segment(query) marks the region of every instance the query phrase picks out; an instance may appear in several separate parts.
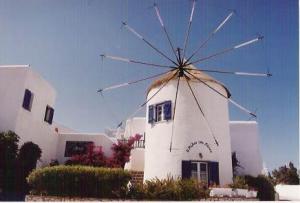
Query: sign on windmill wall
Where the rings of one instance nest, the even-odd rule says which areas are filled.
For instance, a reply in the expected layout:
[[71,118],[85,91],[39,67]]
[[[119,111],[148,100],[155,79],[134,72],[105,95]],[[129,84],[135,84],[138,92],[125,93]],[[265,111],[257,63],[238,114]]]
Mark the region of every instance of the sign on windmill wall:
[[199,141],[195,141],[191,142],[189,146],[187,147],[186,152],[190,152],[191,149],[195,147],[193,146],[199,145],[203,146],[208,149],[211,154],[212,152],[212,150],[210,146],[207,142],[204,142],[200,140]]

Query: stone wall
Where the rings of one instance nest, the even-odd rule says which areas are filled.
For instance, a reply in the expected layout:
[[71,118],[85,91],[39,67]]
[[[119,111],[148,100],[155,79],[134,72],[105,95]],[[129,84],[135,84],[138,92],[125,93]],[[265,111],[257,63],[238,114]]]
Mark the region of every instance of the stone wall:
[[136,184],[140,183],[141,184],[143,183],[144,173],[143,171],[130,171],[132,176],[131,182],[132,184]]
[[[49,196],[45,196],[31,195],[27,195],[25,199],[26,202],[33,202],[37,201],[41,202],[43,201],[52,202],[75,201],[123,201],[125,200],[111,199],[105,199],[89,198],[71,197],[67,197]],[[214,198],[202,199],[199,201],[259,201],[258,199],[252,198],[235,198],[224,197],[220,198]]]
[[71,197],[66,197],[50,196],[46,196],[32,195],[28,195],[25,197],[25,201],[27,202],[31,202],[40,201],[38,202],[44,201],[51,202],[55,202],[60,201],[58,202],[67,201],[101,201],[101,199],[93,198],[89,198]]

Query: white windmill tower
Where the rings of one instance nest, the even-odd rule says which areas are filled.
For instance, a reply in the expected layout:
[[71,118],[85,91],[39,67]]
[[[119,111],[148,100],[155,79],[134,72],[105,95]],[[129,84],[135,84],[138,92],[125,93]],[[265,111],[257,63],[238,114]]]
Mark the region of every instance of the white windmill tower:
[[168,71],[138,80],[110,86],[97,91],[101,93],[105,91],[126,86],[161,76],[158,80],[154,81],[150,87],[147,96],[147,100],[132,114],[128,117],[134,116],[139,111],[146,106],[147,113],[144,179],[150,179],[156,177],[161,178],[165,178],[169,175],[186,178],[193,177],[212,183],[212,182],[223,185],[232,182],[231,151],[229,133],[228,103],[232,104],[248,114],[255,117],[257,116],[233,100],[227,88],[215,79],[203,72],[209,72],[249,76],[254,76],[267,77],[272,75],[268,73],[257,73],[235,72],[221,70],[203,69],[198,69],[194,65],[223,54],[250,45],[263,39],[262,35],[245,41],[202,58],[192,60],[196,55],[232,17],[234,14],[233,10],[226,16],[210,34],[204,42],[188,57],[186,57],[186,51],[190,33],[196,2],[195,0],[193,2],[187,30],[183,47],[175,49],[171,41],[156,3],[154,7],[157,17],[172,49],[175,59],[174,60],[160,50],[125,22],[123,22],[124,27],[145,43],[163,57],[171,62],[171,65],[163,65],[120,57],[103,54],[102,57],[125,62],[139,64],[151,67],[168,69]]
[[[180,71],[175,70],[166,74],[157,80],[153,82],[148,91],[148,100],[163,86],[160,92],[147,103],[147,119],[146,130],[147,140],[145,144],[145,160],[144,179],[151,179],[156,177],[161,178],[165,178],[169,175],[175,177],[190,176],[198,176],[198,171],[202,166],[202,176],[198,178],[203,181],[225,184],[231,182],[232,178],[231,153],[229,130],[228,101],[230,94],[226,87],[208,75],[188,65],[189,71],[185,73],[180,77]],[[202,81],[226,97],[221,97],[197,79]],[[220,173],[212,174],[212,171],[219,171]]]

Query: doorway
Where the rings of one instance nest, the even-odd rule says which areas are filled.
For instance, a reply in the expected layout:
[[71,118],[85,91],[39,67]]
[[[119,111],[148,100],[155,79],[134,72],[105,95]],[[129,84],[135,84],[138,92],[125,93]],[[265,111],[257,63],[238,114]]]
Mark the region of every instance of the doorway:
[[193,178],[199,181],[207,184],[208,182],[208,163],[206,162],[191,162],[191,178]]

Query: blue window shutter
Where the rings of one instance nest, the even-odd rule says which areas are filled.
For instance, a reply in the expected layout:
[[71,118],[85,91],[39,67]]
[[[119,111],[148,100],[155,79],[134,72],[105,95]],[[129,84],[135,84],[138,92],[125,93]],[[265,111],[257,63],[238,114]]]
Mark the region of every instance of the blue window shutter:
[[172,117],[172,105],[171,101],[166,101],[164,104],[163,111],[164,109],[164,120],[170,120]]
[[26,89],[25,92],[23,102],[23,108],[24,108],[30,111],[30,105],[32,94],[30,90]]
[[49,112],[50,110],[49,123],[50,124],[52,124],[54,113],[54,109],[50,107]]
[[208,162],[209,183],[210,185],[215,184],[219,185],[219,167],[218,162]]
[[46,108],[44,120],[45,121],[50,124],[52,124],[54,113],[54,109],[52,107],[48,106],[46,106]]
[[191,161],[182,161],[182,179],[187,179],[191,178]]
[[148,111],[148,123],[153,123],[154,119],[154,107],[155,106],[151,105],[147,108],[149,108]]

